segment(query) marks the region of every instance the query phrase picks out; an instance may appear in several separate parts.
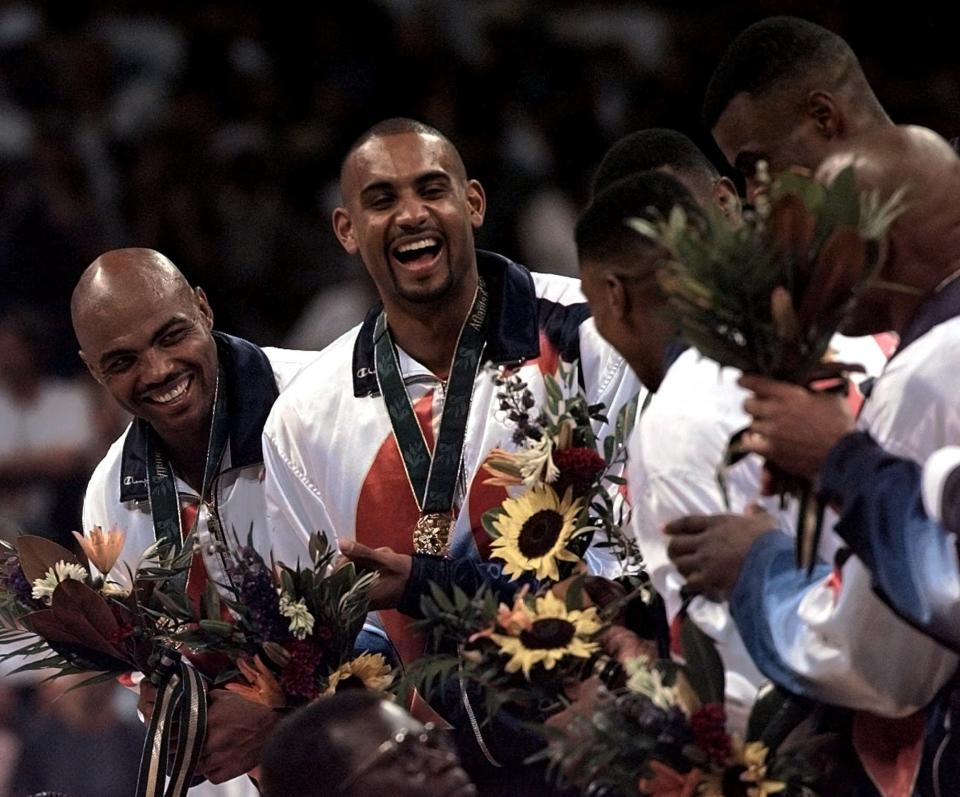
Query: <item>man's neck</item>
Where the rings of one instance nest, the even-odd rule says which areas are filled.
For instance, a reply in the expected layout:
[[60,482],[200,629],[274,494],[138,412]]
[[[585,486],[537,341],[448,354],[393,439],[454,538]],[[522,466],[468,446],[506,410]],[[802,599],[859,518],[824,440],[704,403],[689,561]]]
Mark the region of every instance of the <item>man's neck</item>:
[[478,279],[474,273],[471,278],[465,279],[462,288],[456,297],[446,297],[435,304],[412,306],[408,304],[387,308],[387,318],[394,342],[410,356],[425,366],[440,379],[447,379],[462,327],[472,307]]
[[175,436],[157,431],[164,452],[167,456],[177,476],[199,493],[203,490],[203,482],[207,459],[211,420],[202,428],[189,433],[184,433],[179,430]]

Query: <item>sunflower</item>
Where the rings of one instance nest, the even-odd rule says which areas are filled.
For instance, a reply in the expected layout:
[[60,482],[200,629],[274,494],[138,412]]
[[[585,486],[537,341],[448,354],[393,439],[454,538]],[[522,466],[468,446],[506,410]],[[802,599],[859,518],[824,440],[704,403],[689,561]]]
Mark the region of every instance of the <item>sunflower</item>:
[[491,634],[490,639],[499,647],[502,654],[511,657],[505,668],[509,674],[521,669],[528,679],[532,667],[540,662],[548,671],[567,656],[587,658],[599,649],[599,644],[590,638],[603,628],[595,608],[583,610],[568,610],[562,601],[549,592],[536,600],[534,610],[521,599],[515,604],[514,613],[525,611],[529,617],[530,623],[528,628],[522,629],[523,624],[515,624],[516,634]]
[[333,694],[339,686],[349,679],[354,679],[362,684],[363,688],[376,691],[382,691],[389,685],[392,679],[392,670],[382,654],[368,652],[344,663],[329,676],[327,688],[324,694]]
[[572,499],[572,493],[568,490],[561,501],[552,487],[541,485],[518,497],[506,499],[502,505],[502,511],[492,523],[501,536],[493,541],[490,556],[505,561],[504,573],[509,576],[518,577],[530,571],[539,579],[549,578],[555,581],[559,579],[558,561],[576,562],[580,558],[566,547],[576,530],[576,521],[581,509],[581,501]]
[[737,759],[745,769],[740,776],[740,780],[749,785],[747,789],[747,797],[767,797],[784,790],[787,785],[782,781],[766,780],[768,748],[761,742],[755,741],[743,744],[735,740],[735,753]]
[[727,797],[727,795],[745,795],[745,797],[769,797],[784,791],[787,787],[786,782],[766,780],[768,750],[759,740],[745,744],[734,736],[733,741],[734,754],[732,765],[705,775],[696,797]]

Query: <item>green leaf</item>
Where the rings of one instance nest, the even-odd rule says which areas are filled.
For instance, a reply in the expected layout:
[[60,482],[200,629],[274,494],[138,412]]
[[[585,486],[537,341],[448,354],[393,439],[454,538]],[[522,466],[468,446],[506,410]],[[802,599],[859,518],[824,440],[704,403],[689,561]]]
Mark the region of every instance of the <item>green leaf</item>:
[[234,625],[229,622],[211,619],[201,619],[199,623],[200,628],[204,630],[225,638],[231,636],[234,630]]
[[436,583],[431,581],[429,587],[431,596],[436,605],[443,611],[452,613],[455,612],[455,607],[447,593]]
[[773,684],[767,684],[760,692],[749,717],[747,731],[747,741],[761,740],[773,753],[788,736],[813,711],[815,704],[811,701],[794,695]]
[[496,528],[494,523],[503,513],[502,507],[496,507],[496,508],[485,511],[481,517],[481,522],[485,530],[491,538],[496,539],[500,537],[500,533]]
[[717,651],[715,642],[696,625],[687,615],[681,620],[680,635],[681,652],[685,660],[688,678],[702,703],[724,703],[725,689],[725,673],[722,661]]

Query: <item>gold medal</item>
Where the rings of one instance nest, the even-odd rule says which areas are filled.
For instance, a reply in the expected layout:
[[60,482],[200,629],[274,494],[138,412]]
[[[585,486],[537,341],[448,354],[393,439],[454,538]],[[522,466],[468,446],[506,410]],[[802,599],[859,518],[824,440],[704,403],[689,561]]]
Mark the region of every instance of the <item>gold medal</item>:
[[446,556],[448,552],[449,539],[455,521],[450,515],[439,513],[428,513],[422,515],[417,521],[413,534],[413,547],[415,553],[437,556]]

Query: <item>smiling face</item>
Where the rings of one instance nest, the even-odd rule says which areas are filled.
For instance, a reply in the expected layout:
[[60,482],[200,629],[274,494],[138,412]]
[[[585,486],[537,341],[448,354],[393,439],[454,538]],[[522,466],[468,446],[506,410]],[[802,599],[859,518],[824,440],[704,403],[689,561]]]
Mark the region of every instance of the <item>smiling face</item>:
[[200,446],[206,445],[205,431],[211,413],[217,373],[216,345],[212,335],[213,315],[202,290],[193,291],[183,279],[168,278],[133,267],[117,272],[104,271],[90,280],[74,314],[74,328],[81,347],[81,356],[92,374],[128,412],[147,421],[166,444],[176,449],[188,448],[194,440]]
[[439,137],[417,132],[372,137],[351,154],[345,164],[341,184],[344,206],[334,212],[333,222],[336,234],[346,250],[361,257],[389,311],[400,307],[412,313],[432,312],[437,302],[473,295],[476,279],[474,232],[482,223],[486,200],[478,182],[467,180],[460,160],[450,143]]

